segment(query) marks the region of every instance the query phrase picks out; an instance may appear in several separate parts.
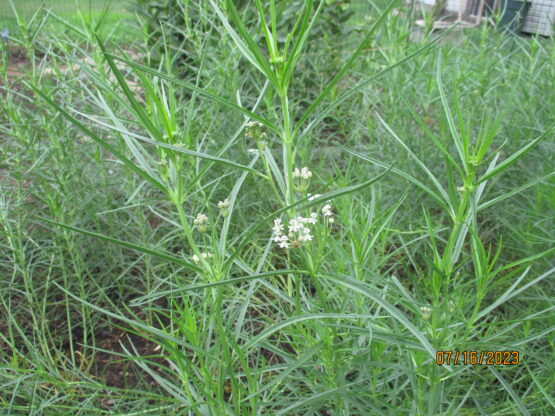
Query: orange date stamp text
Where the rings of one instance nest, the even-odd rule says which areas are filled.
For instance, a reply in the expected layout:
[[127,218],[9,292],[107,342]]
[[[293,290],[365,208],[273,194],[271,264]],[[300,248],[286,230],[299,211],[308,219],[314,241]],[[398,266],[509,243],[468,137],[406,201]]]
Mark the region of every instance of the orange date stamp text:
[[516,365],[520,364],[520,356],[518,351],[458,351],[444,350],[436,352],[436,364],[441,365],[493,365]]

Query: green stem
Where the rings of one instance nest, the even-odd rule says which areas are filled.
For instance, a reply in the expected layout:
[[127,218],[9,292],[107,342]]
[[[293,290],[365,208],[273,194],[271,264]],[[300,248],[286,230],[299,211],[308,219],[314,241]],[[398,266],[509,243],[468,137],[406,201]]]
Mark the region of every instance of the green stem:
[[467,216],[469,203],[473,192],[473,183],[475,174],[472,170],[466,177],[463,197],[459,205],[454,221],[454,226],[449,237],[445,250],[441,265],[442,272],[444,272],[448,279],[454,269],[453,252],[454,247],[460,235],[461,230],[464,224],[464,220]]
[[182,205],[179,201],[178,197],[176,202],[174,201],[179,217],[183,232],[190,246],[194,253],[199,259],[202,264],[209,272],[213,276],[212,268],[208,262],[203,258],[199,249],[195,242],[193,237],[193,233],[190,225],[188,221]]
[[293,164],[294,166],[293,147],[292,143],[293,139],[291,129],[287,92],[286,91],[280,94],[282,112],[283,114],[283,134],[284,152],[283,156],[284,160],[284,172],[287,182],[287,194],[285,197],[287,206],[293,204],[295,200],[294,191]]

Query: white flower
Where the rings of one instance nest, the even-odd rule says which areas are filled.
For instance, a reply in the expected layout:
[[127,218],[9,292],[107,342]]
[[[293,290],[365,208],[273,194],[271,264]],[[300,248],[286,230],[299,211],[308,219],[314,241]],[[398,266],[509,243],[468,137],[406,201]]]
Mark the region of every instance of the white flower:
[[422,316],[423,319],[426,320],[430,318],[432,310],[431,308],[427,307],[424,306],[419,308],[421,312]]
[[208,218],[205,214],[199,213],[195,219],[194,222],[195,226],[196,225],[202,224],[207,222]]
[[274,221],[274,225],[273,229],[274,233],[278,236],[282,234],[284,230],[284,227],[281,221],[281,219],[275,219]]
[[201,254],[201,259],[197,254],[193,255],[192,258],[195,264],[199,264],[201,260],[202,257],[203,260],[209,259],[213,257],[213,254],[204,252],[202,253]]
[[220,215],[225,218],[226,217],[228,216],[229,212],[229,199],[227,198],[222,201],[219,201],[218,203],[218,207],[220,211]]
[[308,232],[303,233],[299,234],[299,241],[303,242],[304,241],[313,241],[311,240],[315,237],[311,234],[309,229]]
[[205,214],[199,213],[195,219],[194,221],[194,225],[195,225],[199,232],[205,232],[207,229],[208,218]]
[[262,124],[260,122],[256,121],[251,121],[246,124],[247,129],[248,128],[258,127],[262,127]]
[[303,225],[301,221],[298,219],[302,217],[298,217],[295,219],[291,219],[289,222],[289,226],[288,228],[290,233],[293,233],[301,231],[303,227]]
[[307,191],[309,186],[310,179],[312,176],[312,172],[306,167],[304,167],[299,170],[299,168],[295,168],[293,171],[293,176],[295,180],[295,188],[297,192],[303,193]]
[[315,195],[308,194],[308,201],[313,201],[318,198],[322,196],[319,194],[313,194]]
[[306,221],[307,222],[311,224],[316,224],[317,220],[317,214],[313,212],[310,213],[310,218],[307,218]]
[[332,210],[332,208],[330,204],[326,204],[322,209],[322,214],[326,217],[330,217],[333,215]]
[[263,125],[260,123],[256,121],[249,121],[245,126],[245,136],[249,138],[253,138],[257,140],[259,139],[262,133],[262,129]]
[[288,236],[284,235],[280,235],[282,236],[277,236],[274,238],[274,242],[278,243],[279,247],[282,248],[289,248],[289,241]]

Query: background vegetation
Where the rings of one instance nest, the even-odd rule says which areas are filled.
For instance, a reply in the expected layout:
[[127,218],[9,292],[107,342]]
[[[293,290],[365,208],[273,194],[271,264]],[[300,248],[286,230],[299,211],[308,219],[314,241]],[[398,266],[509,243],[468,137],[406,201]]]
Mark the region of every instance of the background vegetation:
[[[551,39],[512,36],[488,27],[415,36],[411,10],[392,2],[185,1],[167,15],[156,15],[140,0],[134,13],[114,3],[109,11],[66,15],[52,3],[50,12],[21,12],[2,47],[0,143],[0,413],[11,415],[123,414],[128,415],[552,415],[554,411],[553,304],[555,190],[554,169],[555,42]],[[518,351],[518,365],[436,365],[435,351]],[[311,242],[291,234],[287,250],[275,243],[275,219],[309,218],[313,212],[318,221],[310,226]],[[304,166],[313,173],[308,183],[293,173]],[[127,20],[118,26],[111,25],[121,12]],[[199,212],[207,216],[206,232],[198,219]]]

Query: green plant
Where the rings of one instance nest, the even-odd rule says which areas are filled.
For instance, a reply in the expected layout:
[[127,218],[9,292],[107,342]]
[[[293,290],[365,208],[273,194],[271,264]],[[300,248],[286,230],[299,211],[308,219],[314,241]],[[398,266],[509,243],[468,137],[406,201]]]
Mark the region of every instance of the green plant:
[[[355,0],[345,31],[332,37],[316,36],[329,5],[315,2],[301,13],[283,12],[301,21],[297,26],[280,15],[279,2],[257,2],[250,8],[214,1],[201,18],[211,34],[193,56],[199,67],[180,73],[165,51],[153,67],[155,51],[123,44],[118,36],[101,33],[95,17],[77,24],[51,14],[66,30],[37,36],[45,40],[32,45],[36,59],[13,78],[10,54],[2,54],[0,114],[0,414],[56,414],[332,414],[375,415],[423,414],[552,415],[553,282],[553,113],[553,43],[544,39],[506,38],[487,27],[459,34],[456,46],[445,36],[441,45],[417,43],[409,38],[412,22],[400,13],[393,17]],[[436,365],[435,351],[519,351],[519,366]],[[22,41],[15,36],[2,52]]]

